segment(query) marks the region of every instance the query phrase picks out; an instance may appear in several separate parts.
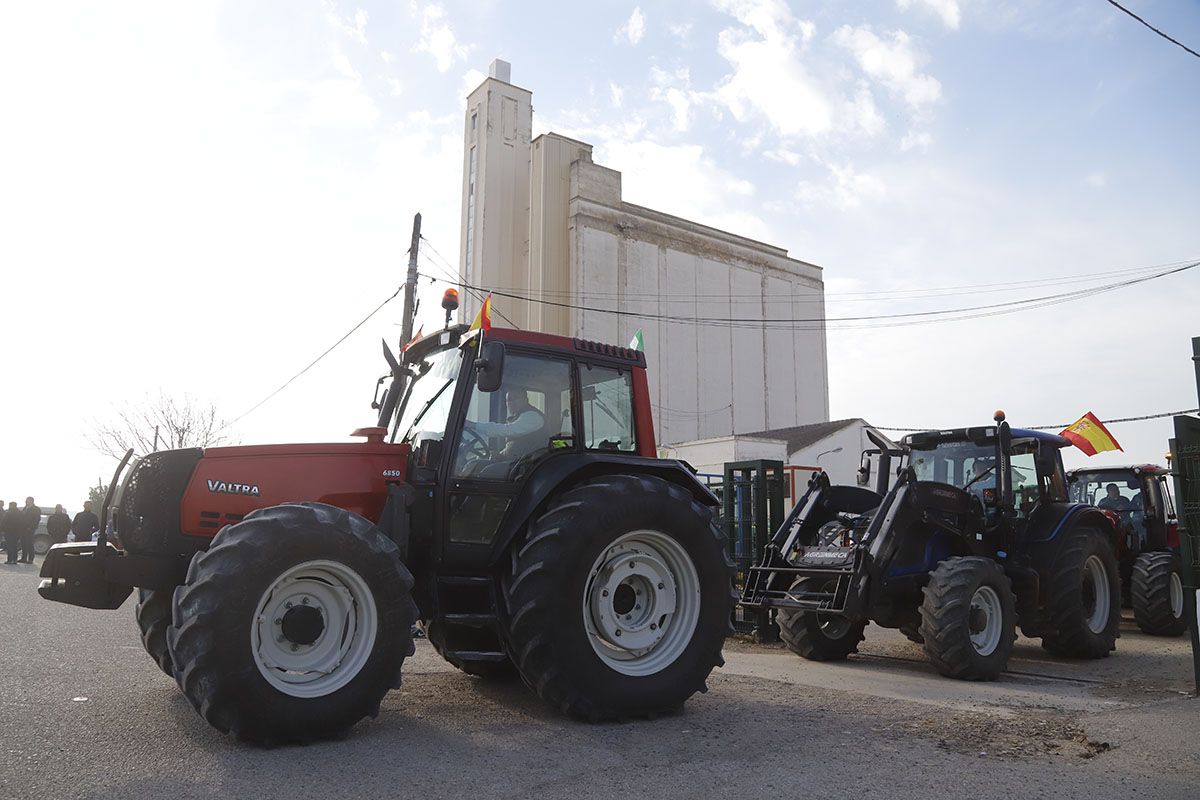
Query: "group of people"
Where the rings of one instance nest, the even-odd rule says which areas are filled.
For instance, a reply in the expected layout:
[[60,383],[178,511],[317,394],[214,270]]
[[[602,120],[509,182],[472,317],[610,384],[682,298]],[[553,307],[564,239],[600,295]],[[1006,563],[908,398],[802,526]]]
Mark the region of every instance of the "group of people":
[[[42,511],[35,503],[33,497],[26,497],[24,507],[18,508],[16,501],[10,501],[0,517],[0,530],[7,553],[7,564],[23,563],[34,564],[34,539],[42,518]],[[75,541],[88,541],[100,528],[99,518],[92,510],[92,501],[85,501],[83,510],[72,518],[68,516],[61,505],[57,505],[54,512],[47,517],[47,532],[52,544],[67,542],[72,533]],[[0,500],[0,509],[4,509],[4,502]]]

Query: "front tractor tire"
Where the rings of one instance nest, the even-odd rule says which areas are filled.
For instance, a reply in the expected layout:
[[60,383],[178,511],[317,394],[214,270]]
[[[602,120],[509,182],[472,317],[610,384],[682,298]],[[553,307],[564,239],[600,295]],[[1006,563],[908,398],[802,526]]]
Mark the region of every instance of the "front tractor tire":
[[957,679],[983,681],[995,680],[1005,669],[1015,641],[1016,612],[1011,583],[1000,565],[991,559],[978,557],[954,557],[942,561],[930,574],[928,583],[924,588],[919,633],[929,660],[942,675]]
[[411,629],[417,614],[411,598],[412,576],[400,560],[397,546],[365,518],[324,504],[301,502],[258,510],[218,533],[209,549],[192,560],[185,582],[174,593],[173,620],[166,637],[178,684],[193,707],[214,727],[243,741],[267,745],[337,737],[365,716],[375,716],[385,692],[399,686],[402,662],[413,652]]
[[614,475],[595,478],[552,499],[547,510],[529,525],[525,537],[513,547],[510,570],[502,582],[508,621],[508,649],[523,679],[542,698],[564,712],[593,721],[653,716],[680,707],[693,693],[707,691],[705,681],[714,667],[723,664],[721,648],[729,632],[735,600],[732,565],[711,511],[681,487],[650,475]]
[[1162,636],[1178,636],[1186,631],[1187,623],[1184,611],[1185,594],[1183,588],[1180,556],[1172,552],[1151,552],[1140,554],[1133,564],[1131,581],[1133,610],[1136,623],[1144,633]]
[[[844,616],[797,609],[782,608],[777,611],[776,620],[780,630],[780,638],[791,651],[808,660],[819,661],[843,661],[852,653],[857,652],[857,645],[863,641],[867,620],[856,621]],[[809,592],[831,592],[834,587],[815,578],[800,578],[792,583],[788,592],[797,595]]]
[[1105,657],[1115,648],[1119,633],[1121,597],[1118,566],[1112,547],[1100,531],[1085,526],[1067,530],[1058,552],[1052,563],[1046,583],[1044,616],[1047,624],[1042,643],[1043,648],[1056,655],[1071,658],[1095,659]]
[[168,676],[174,678],[174,673],[171,658],[167,644],[167,632],[172,620],[172,592],[140,589],[135,610],[135,616],[144,648],[161,670]]

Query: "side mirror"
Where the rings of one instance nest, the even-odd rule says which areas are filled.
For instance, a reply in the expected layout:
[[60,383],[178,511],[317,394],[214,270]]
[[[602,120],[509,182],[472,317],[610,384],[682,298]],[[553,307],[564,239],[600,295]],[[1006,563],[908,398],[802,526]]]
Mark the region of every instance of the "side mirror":
[[500,387],[502,382],[505,353],[504,343],[497,341],[484,342],[481,348],[479,357],[474,360],[474,367],[478,373],[477,380],[477,385],[480,391],[487,393],[496,392]]
[[869,459],[865,459],[857,471],[856,480],[857,485],[865,487],[869,485],[871,474],[871,464]]

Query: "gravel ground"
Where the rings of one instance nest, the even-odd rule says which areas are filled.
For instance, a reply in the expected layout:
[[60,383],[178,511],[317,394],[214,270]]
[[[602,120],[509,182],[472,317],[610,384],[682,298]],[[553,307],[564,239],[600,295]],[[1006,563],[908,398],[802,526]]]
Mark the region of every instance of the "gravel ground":
[[442,662],[423,641],[405,669],[405,687],[389,695],[378,719],[358,725],[344,741],[265,750],[242,746],[208,728],[142,651],[132,619],[132,600],[118,612],[85,611],[42,601],[35,593],[35,567],[0,567],[0,650],[6,680],[0,687],[0,750],[7,758],[0,776],[0,798],[380,797],[653,797],[774,796],[927,798],[933,796],[1091,798],[1115,796],[1195,798],[1199,781],[1200,704],[1187,696],[1191,660],[1184,640],[1155,640],[1127,630],[1112,658],[1084,664],[1049,660],[1033,642],[1021,640],[1011,673],[993,684],[968,684],[939,678],[924,664],[920,649],[892,632],[871,628],[861,655],[837,666],[804,662],[780,648],[731,641],[725,668],[713,673],[709,693],[692,699],[682,712],[647,723],[590,725],[561,717],[518,684],[490,684],[459,674]]

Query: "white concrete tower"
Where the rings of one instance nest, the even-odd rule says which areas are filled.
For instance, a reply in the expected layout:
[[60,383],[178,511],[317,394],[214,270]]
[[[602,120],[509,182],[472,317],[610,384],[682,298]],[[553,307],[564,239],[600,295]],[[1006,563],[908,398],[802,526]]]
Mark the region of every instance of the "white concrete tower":
[[[528,281],[530,190],[530,147],[532,124],[531,92],[511,84],[511,65],[497,58],[490,64],[488,77],[468,96],[465,118],[464,145],[463,199],[461,223],[460,270],[464,283],[524,293]],[[524,329],[529,327],[528,303],[503,297],[495,302],[513,322]],[[462,319],[470,321],[477,312],[480,301],[464,290],[462,294]]]

